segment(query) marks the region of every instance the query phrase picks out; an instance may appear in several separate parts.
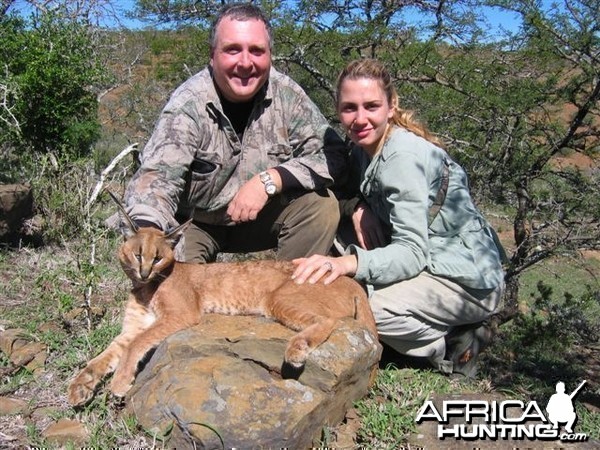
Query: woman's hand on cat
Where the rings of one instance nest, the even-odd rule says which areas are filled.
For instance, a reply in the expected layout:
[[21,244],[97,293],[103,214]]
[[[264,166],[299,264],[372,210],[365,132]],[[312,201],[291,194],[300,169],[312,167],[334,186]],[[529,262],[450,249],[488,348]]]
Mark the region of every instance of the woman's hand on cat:
[[339,257],[329,257],[321,255],[313,255],[307,258],[298,258],[291,261],[297,266],[291,278],[298,284],[302,284],[307,281],[313,285],[323,278],[323,283],[327,285],[331,283],[340,276],[346,275],[351,276],[355,274],[357,266],[357,260],[355,255],[347,255]]

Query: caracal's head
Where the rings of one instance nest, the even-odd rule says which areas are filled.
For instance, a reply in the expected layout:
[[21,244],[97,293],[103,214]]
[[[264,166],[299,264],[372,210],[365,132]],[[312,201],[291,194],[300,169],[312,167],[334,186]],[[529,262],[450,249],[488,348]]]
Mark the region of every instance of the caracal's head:
[[124,234],[124,241],[118,251],[119,260],[124,271],[135,284],[143,284],[163,280],[168,274],[175,261],[174,249],[177,244],[190,224],[191,220],[165,232],[152,227],[139,227],[127,213],[125,209],[115,196],[109,193],[118,206],[123,216],[125,225]]
[[174,248],[180,239],[188,223],[166,232],[150,227],[143,227],[128,231],[125,235],[125,240],[119,249],[118,255],[122,268],[132,281],[143,284],[155,281],[160,281],[166,277],[175,261]]

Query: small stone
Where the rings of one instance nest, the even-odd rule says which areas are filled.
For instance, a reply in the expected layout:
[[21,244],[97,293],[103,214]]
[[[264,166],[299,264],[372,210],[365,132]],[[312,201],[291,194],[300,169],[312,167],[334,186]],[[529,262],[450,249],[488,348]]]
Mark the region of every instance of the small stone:
[[[39,367],[40,362],[42,366],[45,359],[46,347],[43,343],[37,342],[29,342],[11,353],[9,357],[12,363],[18,366],[28,366],[31,362],[36,361],[35,368]],[[38,355],[42,355],[44,357],[39,357]]]
[[5,330],[0,333],[0,350],[7,355],[12,364],[18,367],[25,367],[33,373],[37,375],[43,371],[47,355],[47,348],[45,344],[35,341],[25,330],[16,328]]
[[62,446],[70,442],[75,444],[82,445],[88,440],[89,434],[84,425],[80,421],[63,418],[57,422],[48,426],[42,433],[43,437],[51,443],[55,445]]
[[23,414],[28,411],[28,403],[24,400],[7,397],[0,397],[0,415],[12,415]]
[[10,357],[13,352],[27,344],[31,339],[25,330],[17,328],[13,328],[11,329],[7,329],[1,332],[0,333],[0,350]]

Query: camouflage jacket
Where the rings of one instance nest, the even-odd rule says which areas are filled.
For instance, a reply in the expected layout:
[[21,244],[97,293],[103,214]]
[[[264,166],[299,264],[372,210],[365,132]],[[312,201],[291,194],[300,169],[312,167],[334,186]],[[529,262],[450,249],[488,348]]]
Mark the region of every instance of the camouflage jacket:
[[202,222],[214,224],[229,224],[226,214],[227,206],[242,185],[259,172],[274,167],[285,169],[303,189],[314,190],[330,186],[336,178],[345,172],[347,151],[342,140],[302,89],[290,78],[272,68],[268,81],[255,98],[254,105],[241,142],[222,108],[221,103],[213,82],[210,68],[206,68],[181,85],[173,94],[161,113],[153,133],[142,153],[141,166],[127,187],[125,198],[127,210],[133,219],[152,222],[165,229],[176,224],[175,217],[184,218],[193,217]]

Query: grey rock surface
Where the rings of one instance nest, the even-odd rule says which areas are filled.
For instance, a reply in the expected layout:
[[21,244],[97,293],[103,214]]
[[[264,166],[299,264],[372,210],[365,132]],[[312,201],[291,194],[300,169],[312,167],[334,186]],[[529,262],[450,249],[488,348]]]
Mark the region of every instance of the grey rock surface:
[[382,349],[377,338],[353,320],[348,320],[311,354],[303,370],[296,370],[283,364],[283,357],[286,345],[295,332],[277,323],[260,317],[207,315],[199,325],[172,335],[161,344],[138,376],[129,396],[128,410],[136,415],[141,427],[159,437],[169,439],[169,446],[204,449],[227,448],[307,448],[319,441],[323,427],[339,423],[353,403],[365,395],[374,379]]

